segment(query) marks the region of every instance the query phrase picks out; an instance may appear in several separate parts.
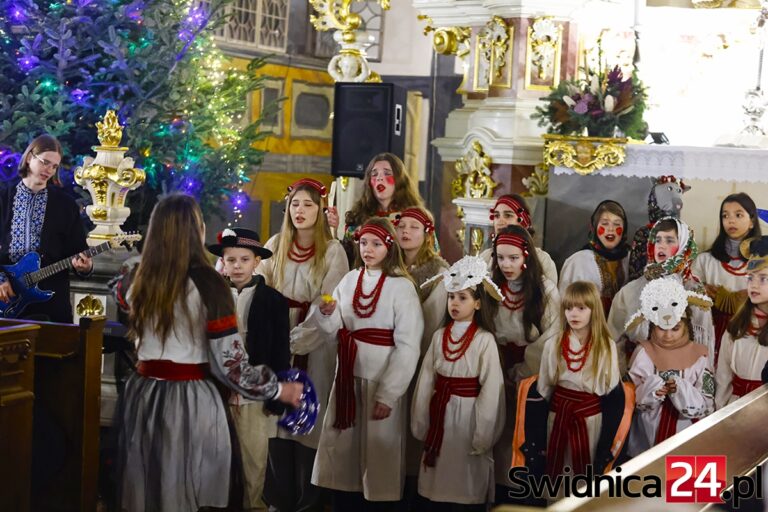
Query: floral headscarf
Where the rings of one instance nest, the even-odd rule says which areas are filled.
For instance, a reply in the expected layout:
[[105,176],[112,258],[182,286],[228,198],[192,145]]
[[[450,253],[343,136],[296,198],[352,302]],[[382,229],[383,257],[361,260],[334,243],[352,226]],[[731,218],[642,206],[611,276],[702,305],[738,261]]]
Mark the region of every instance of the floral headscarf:
[[[691,267],[698,254],[698,247],[694,239],[694,232],[687,224],[680,220],[672,217],[664,217],[656,222],[650,231],[647,246],[647,258],[648,264],[645,270],[645,276],[650,280],[667,275],[680,274],[684,280],[692,279],[699,281],[691,272]],[[659,224],[667,219],[676,222],[679,245],[676,254],[661,263],[655,263],[655,240]]]

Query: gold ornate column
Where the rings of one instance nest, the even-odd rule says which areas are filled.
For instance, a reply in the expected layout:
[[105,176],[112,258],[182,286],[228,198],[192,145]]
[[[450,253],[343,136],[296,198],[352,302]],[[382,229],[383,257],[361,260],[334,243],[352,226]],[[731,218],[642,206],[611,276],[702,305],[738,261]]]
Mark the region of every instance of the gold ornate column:
[[[371,43],[366,40],[366,34],[358,30],[361,24],[361,19],[358,14],[351,12],[352,0],[309,0],[310,4],[317,14],[310,17],[311,21],[316,30],[321,31],[335,30],[334,38],[341,47],[341,51],[330,60],[327,70],[335,81],[346,82],[381,82],[380,76],[371,70],[366,58],[366,47]],[[390,0],[377,0],[383,10],[388,10],[390,6]]]

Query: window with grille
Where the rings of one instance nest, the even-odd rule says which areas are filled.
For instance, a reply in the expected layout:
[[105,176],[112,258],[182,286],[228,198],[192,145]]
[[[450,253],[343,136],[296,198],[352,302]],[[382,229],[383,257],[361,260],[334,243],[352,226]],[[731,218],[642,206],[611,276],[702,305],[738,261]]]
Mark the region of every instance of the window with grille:
[[286,52],[288,38],[289,0],[234,0],[223,9],[226,20],[215,32],[216,38],[229,45],[245,49],[261,49],[279,52]]

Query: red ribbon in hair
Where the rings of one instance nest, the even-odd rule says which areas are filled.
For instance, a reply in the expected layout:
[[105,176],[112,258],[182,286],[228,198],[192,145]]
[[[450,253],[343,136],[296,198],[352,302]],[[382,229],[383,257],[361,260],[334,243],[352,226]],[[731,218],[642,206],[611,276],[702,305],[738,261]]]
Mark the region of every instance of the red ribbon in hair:
[[531,217],[521,203],[510,197],[503,196],[499,198],[490,213],[494,214],[499,204],[504,204],[511,208],[517,215],[520,226],[527,229],[531,226]]
[[355,240],[358,241],[364,234],[369,233],[374,235],[378,237],[388,248],[392,246],[393,242],[393,239],[389,232],[384,228],[378,225],[374,224],[366,224],[355,233]]
[[518,235],[512,234],[503,233],[496,236],[494,240],[494,247],[498,247],[500,245],[511,245],[520,248],[523,252],[523,254],[526,258],[529,254],[528,249],[528,244],[524,238]]
[[319,193],[322,198],[326,197],[327,193],[327,188],[320,182],[316,180],[309,178],[303,178],[290,185],[287,189],[289,193],[298,187],[304,185],[308,186],[315,189]]
[[394,224],[398,226],[401,219],[408,217],[415,219],[425,226],[425,232],[429,233],[433,232],[435,227],[433,222],[418,208],[408,208],[401,213],[397,218]]

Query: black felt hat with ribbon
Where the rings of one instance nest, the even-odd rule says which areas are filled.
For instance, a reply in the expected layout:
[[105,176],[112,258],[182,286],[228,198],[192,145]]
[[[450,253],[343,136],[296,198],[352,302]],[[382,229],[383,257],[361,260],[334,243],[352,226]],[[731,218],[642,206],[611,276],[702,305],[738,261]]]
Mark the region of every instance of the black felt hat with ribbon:
[[207,246],[208,250],[213,254],[222,257],[225,248],[244,248],[252,250],[255,254],[263,259],[270,258],[273,253],[262,246],[258,233],[249,229],[241,228],[228,228],[219,233],[217,236],[218,243]]

